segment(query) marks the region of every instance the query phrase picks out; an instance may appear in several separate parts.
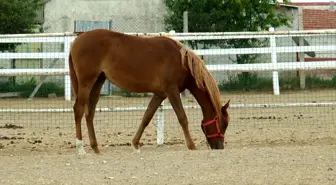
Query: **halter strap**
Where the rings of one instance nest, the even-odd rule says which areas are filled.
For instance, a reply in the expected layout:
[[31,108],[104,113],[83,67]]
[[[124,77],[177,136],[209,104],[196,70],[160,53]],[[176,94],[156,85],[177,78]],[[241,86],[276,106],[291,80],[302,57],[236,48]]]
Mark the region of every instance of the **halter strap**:
[[[204,134],[205,134],[207,138],[222,137],[224,138],[224,133],[223,135],[220,131],[219,119],[218,115],[212,120],[210,120],[206,122],[202,123],[203,131],[204,129]],[[216,127],[217,133],[213,134],[207,134],[205,128],[205,127],[210,125],[213,124],[214,122]]]

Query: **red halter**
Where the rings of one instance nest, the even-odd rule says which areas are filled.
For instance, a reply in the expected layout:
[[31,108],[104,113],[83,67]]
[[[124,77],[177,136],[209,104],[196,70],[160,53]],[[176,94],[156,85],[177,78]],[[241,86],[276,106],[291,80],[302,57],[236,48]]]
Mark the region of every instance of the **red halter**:
[[[205,134],[207,138],[222,137],[224,138],[224,133],[223,135],[220,131],[219,118],[217,115],[213,120],[208,121],[204,123],[202,123],[203,131],[204,129],[204,134]],[[213,134],[207,134],[205,128],[205,127],[210,125],[213,124],[214,122],[217,130],[217,133]]]

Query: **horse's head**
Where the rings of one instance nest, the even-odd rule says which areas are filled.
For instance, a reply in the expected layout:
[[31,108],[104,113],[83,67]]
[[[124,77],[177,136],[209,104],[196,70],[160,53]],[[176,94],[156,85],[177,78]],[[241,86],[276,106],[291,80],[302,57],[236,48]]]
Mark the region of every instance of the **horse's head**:
[[210,144],[211,149],[224,149],[224,136],[230,120],[228,112],[228,106],[229,108],[230,99],[225,105],[221,107],[221,114],[220,116],[216,116],[214,119],[207,122],[202,123],[202,129],[207,139],[209,146]]

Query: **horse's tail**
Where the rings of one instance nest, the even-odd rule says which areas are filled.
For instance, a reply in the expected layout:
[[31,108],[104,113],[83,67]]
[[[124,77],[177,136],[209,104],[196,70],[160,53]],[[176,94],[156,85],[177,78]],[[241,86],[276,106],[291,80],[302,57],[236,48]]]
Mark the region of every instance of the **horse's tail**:
[[69,58],[69,73],[70,77],[73,90],[75,94],[76,96],[78,92],[78,82],[76,74],[74,68],[72,58],[71,53],[70,51]]

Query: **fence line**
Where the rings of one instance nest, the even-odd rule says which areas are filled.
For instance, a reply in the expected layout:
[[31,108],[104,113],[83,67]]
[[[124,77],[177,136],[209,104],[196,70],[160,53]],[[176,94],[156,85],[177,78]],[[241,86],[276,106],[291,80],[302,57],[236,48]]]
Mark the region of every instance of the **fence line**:
[[[314,34],[334,34],[336,33],[336,29],[320,29],[316,30],[299,30],[279,31],[271,32],[267,31],[251,32],[198,32],[178,33],[172,32],[166,33],[168,32],[150,33],[125,32],[127,33],[125,34],[140,36],[215,36],[236,35],[251,35],[249,36],[258,35],[266,35],[287,36],[285,37],[292,36],[308,36]],[[3,38],[17,38],[38,37],[56,37],[73,36],[77,36],[77,33],[69,32],[63,32],[61,33],[49,33],[27,34],[0,34],[0,39]]]
[[[321,102],[317,103],[284,103],[262,104],[230,104],[230,108],[273,108],[294,107],[334,107],[336,106],[336,102]],[[14,108],[16,109],[0,109],[0,113],[69,113],[73,112],[73,108],[39,108],[33,109],[35,108],[27,109],[18,109]],[[96,112],[115,112],[136,111],[144,111],[148,108],[146,107],[139,107],[133,106],[135,107],[121,107],[107,108],[109,107],[101,108],[96,108]],[[198,105],[188,105],[183,107],[186,109],[198,109],[202,108]],[[162,105],[160,109],[167,110],[173,110],[172,106],[164,106]]]
[[[218,70],[227,71],[242,71],[246,70],[263,71],[269,71],[270,68],[273,73],[273,89],[275,95],[279,95],[279,79],[277,73],[278,70],[299,70],[322,69],[335,69],[336,67],[335,62],[331,62],[305,63],[293,64],[293,62],[289,65],[281,64],[277,64],[277,53],[300,52],[300,53],[312,51],[336,51],[336,45],[322,46],[306,46],[284,47],[277,47],[275,43],[275,38],[281,36],[294,37],[290,34],[297,34],[294,36],[303,36],[315,34],[325,34],[336,33],[336,29],[328,30],[291,31],[278,31],[276,32],[271,28],[269,32],[239,32],[227,33],[223,32],[215,33],[127,33],[133,35],[144,35],[151,36],[162,35],[179,36],[181,40],[186,40],[190,36],[200,35],[206,37],[211,37],[221,35],[231,35],[233,39],[240,34],[245,34],[246,38],[252,38],[262,36],[270,39],[270,47],[256,48],[247,48],[209,49],[195,50],[195,53],[199,55],[212,55],[235,54],[255,54],[270,53],[272,56],[272,63],[270,64],[265,63],[259,64],[234,64],[216,65],[216,69],[207,65],[210,71]],[[18,69],[0,69],[0,76],[19,75],[66,75],[66,81],[69,82],[68,71],[68,56],[71,42],[76,38],[74,33],[49,33],[45,34],[30,34],[8,35],[0,35],[0,43],[4,43],[15,42],[15,43],[44,41],[45,42],[59,42],[64,43],[64,52],[44,53],[0,53],[0,59],[16,59],[29,58],[33,59],[42,58],[64,58],[65,62],[65,69],[51,69],[53,70],[43,69],[26,70]],[[64,92],[66,100],[71,100],[71,86],[66,85],[65,92]],[[201,40],[204,38],[198,37],[193,37],[193,40]],[[43,36],[39,40],[38,36]]]
[[[245,64],[229,64],[205,65],[211,71],[273,71],[273,89],[275,95],[280,95],[278,71],[313,70],[320,69],[336,69],[336,61],[327,61],[311,62],[307,63],[294,61],[290,63],[277,63],[277,53],[297,52],[302,53],[310,51],[336,51],[336,45],[316,46],[277,47],[275,40],[278,37],[301,37],[332,34],[336,35],[336,29],[328,30],[289,31],[273,31],[271,28],[269,32],[241,32],[225,33],[221,32],[217,33],[126,33],[131,35],[146,36],[153,36],[166,35],[178,40],[203,40],[226,39],[257,38],[269,38],[270,47],[256,48],[200,49],[202,50],[195,50],[196,54],[201,55],[245,54],[258,54],[267,53],[271,54],[271,63]],[[0,69],[0,76],[16,76],[39,75],[65,75],[65,90],[64,94],[66,100],[71,100],[71,88],[68,65],[68,57],[71,43],[76,37],[76,33],[50,33],[46,34],[30,34],[8,35],[0,35],[0,43],[34,43],[41,42],[48,43],[64,43],[64,52],[34,53],[0,53],[0,59],[24,59],[22,58],[36,59],[40,58],[45,59],[55,58],[64,59],[65,63],[64,68],[60,69]],[[322,103],[294,103],[272,104],[232,104],[231,108],[251,108],[274,107],[318,106],[336,106],[336,102],[326,102]],[[157,111],[157,143],[162,145],[164,140],[163,136],[164,126],[164,110],[171,110],[172,106],[164,106],[164,102]],[[67,109],[0,109],[0,112],[6,113],[11,112],[23,112],[28,113],[39,112],[73,112],[72,108]],[[146,110],[146,107],[119,107],[115,108],[98,108],[97,112],[113,112]],[[184,106],[185,109],[199,108],[199,106]]]
[[[213,72],[218,71],[233,71],[238,72],[261,71],[286,71],[291,70],[295,71],[298,70],[307,71],[311,70],[332,69],[336,69],[336,61],[332,60],[327,60],[329,61],[324,61],[304,63],[290,63],[290,66],[287,62],[281,63],[268,63],[246,64],[233,64],[223,65],[219,64],[207,65],[206,66],[208,70]],[[40,75],[44,76],[63,75],[69,75],[69,70],[65,69],[0,69],[0,76],[19,76]]]

